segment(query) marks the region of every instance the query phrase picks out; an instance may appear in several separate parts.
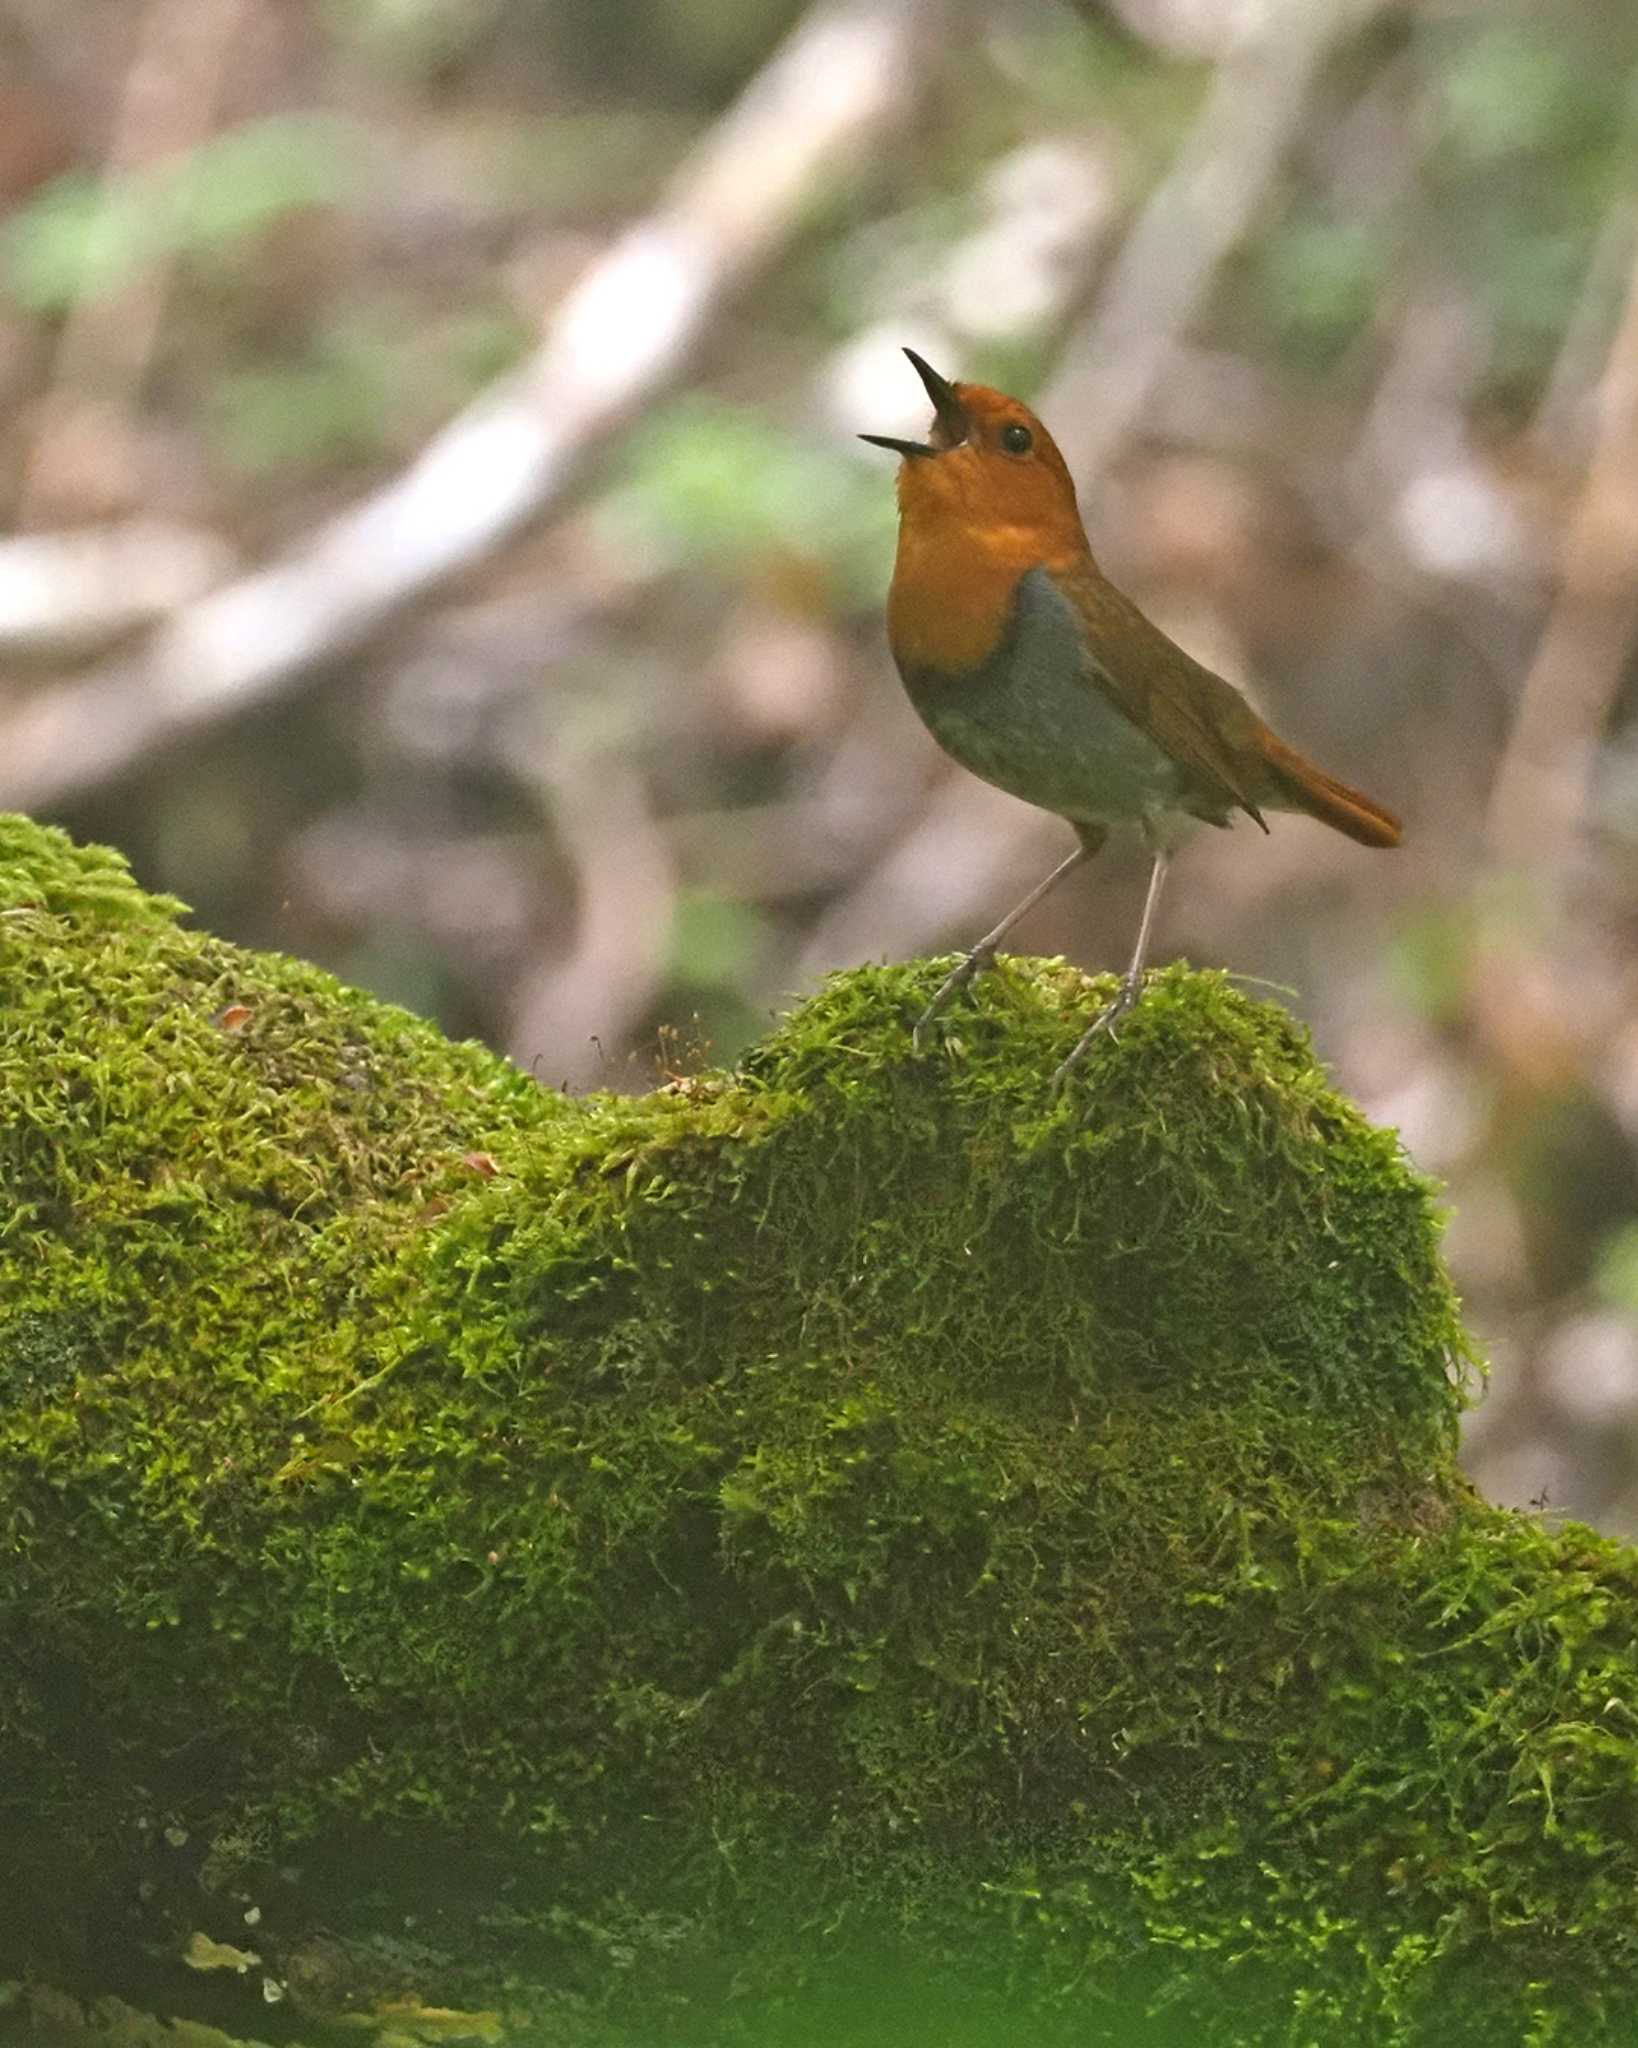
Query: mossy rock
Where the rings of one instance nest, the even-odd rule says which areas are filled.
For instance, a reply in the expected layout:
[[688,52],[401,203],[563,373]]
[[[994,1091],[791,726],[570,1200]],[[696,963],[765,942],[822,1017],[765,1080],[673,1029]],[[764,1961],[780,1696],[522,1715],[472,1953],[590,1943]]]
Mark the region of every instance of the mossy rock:
[[678,1081],[641,1100],[572,1099],[306,967],[190,933],[107,852],[0,818],[0,1822],[29,1881],[0,1904],[0,1967],[120,1978],[196,1933],[243,1944],[249,1899],[268,1973],[295,1986],[334,1956],[374,1955],[382,1995],[473,2006],[495,1985],[554,2042],[1075,2043],[1584,2042],[1638,2040],[1638,1589],[1629,1552],[1480,1505],[1452,1462],[1469,1363],[1426,1183],[1325,1081],[1292,1020],[1210,976],[1169,969],[1060,1102],[1046,1084],[1097,992],[1060,964],[1009,962],[952,1015],[938,1054],[915,1057],[907,1028],[938,972],[927,965],[838,975],[731,1072]]

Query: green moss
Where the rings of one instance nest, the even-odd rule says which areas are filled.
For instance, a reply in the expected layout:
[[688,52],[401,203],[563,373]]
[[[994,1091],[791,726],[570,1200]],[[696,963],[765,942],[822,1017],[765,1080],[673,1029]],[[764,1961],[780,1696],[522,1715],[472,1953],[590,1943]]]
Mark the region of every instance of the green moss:
[[636,1100],[552,1097],[508,1066],[302,968],[187,933],[106,854],[0,819],[0,1541],[4,1810],[77,1845],[111,1891],[66,1874],[83,1925],[120,1913],[155,1827],[185,1828],[218,1886],[235,1840],[301,1848],[307,1887],[263,1945],[299,1944],[301,1915],[430,1910],[585,2012],[627,2015],[638,2039],[883,2040],[918,2042],[1033,2040],[1576,2042],[1631,2038],[1638,1970],[1633,1561],[1580,1530],[1556,1534],[1474,1503],[1452,1465],[1470,1355],[1440,1262],[1429,1188],[1324,1080],[1292,1021],[1210,977],[1169,969],[1063,1104],[1045,1085],[1096,996],[1063,966],[1011,962],[954,1013],[937,1055],[913,1057],[907,1027],[938,972],[928,964],[837,976],[740,1066]]

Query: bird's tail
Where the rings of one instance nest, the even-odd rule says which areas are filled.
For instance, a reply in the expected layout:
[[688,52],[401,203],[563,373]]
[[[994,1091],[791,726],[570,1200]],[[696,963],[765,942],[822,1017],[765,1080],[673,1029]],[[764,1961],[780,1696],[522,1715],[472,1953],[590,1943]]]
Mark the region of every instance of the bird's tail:
[[1399,845],[1401,838],[1400,822],[1394,815],[1362,793],[1321,771],[1303,756],[1269,734],[1266,753],[1274,781],[1289,804],[1364,845],[1383,849]]

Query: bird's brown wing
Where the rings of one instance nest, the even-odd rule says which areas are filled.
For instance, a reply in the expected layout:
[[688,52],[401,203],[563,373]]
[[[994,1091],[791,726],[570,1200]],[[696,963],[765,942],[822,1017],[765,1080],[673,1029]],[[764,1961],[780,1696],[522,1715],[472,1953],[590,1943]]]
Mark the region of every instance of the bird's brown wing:
[[1176,645],[1089,563],[1054,578],[1083,621],[1083,672],[1090,683],[1188,772],[1203,810],[1243,808],[1264,831],[1268,829],[1256,802],[1266,728],[1239,692]]

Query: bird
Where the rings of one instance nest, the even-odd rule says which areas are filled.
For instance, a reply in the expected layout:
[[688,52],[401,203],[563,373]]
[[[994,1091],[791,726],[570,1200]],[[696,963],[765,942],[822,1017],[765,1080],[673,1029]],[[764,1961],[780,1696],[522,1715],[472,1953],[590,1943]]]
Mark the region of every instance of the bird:
[[1242,812],[1267,833],[1267,811],[1303,812],[1369,848],[1398,846],[1401,821],[1376,801],[1326,773],[1273,733],[1236,688],[1180,648],[1103,574],[1088,542],[1069,468],[1047,429],[1021,401],[979,383],[950,382],[908,347],[906,354],[934,405],[926,441],[866,433],[858,438],[897,454],[898,541],[887,609],[889,648],[911,703],[937,742],[969,772],[1069,822],[1078,846],[966,953],[940,986],[913,1029],[914,1047],[924,1051],[930,1027],[953,998],[994,962],[999,942],[1064,878],[1101,849],[1113,827],[1136,827],[1153,860],[1131,961],[1115,998],[1093,1020],[1052,1078],[1055,1094],[1102,1035],[1110,1034],[1140,999],[1147,951],[1167,868],[1179,844],[1201,821],[1226,828]]

